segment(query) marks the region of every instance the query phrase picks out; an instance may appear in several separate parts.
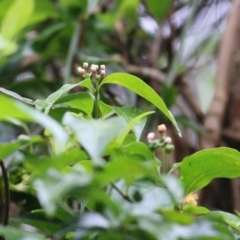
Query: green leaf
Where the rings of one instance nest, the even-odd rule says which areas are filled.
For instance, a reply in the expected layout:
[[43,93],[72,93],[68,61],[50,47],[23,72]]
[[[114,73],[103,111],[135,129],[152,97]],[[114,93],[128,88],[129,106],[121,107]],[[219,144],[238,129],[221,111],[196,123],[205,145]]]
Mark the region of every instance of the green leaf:
[[166,106],[162,99],[160,97],[153,89],[140,79],[132,75],[124,73],[115,73],[108,76],[104,79],[103,80],[100,86],[100,87],[105,84],[118,84],[127,88],[131,90],[147,100],[157,107],[157,108],[165,114],[174,125],[177,130],[179,135],[181,136],[181,133],[173,116]]
[[0,88],[0,92],[1,92],[16,99],[26,103],[29,104],[34,105],[34,101],[30,99],[22,97],[18,94],[14,92],[8,90],[4,88]]
[[139,3],[139,0],[130,0],[132,1],[126,0],[121,0],[120,2],[120,6],[118,7],[118,11],[116,13],[115,18],[115,22],[121,19],[122,18],[126,18],[130,20],[131,21],[133,21],[137,19],[137,11]]
[[211,216],[215,216],[219,217],[219,216],[223,218],[225,222],[233,228],[237,230],[238,231],[240,231],[240,217],[233,215],[233,214],[221,211],[212,211],[207,215]]
[[90,94],[89,93],[81,92],[79,93],[71,94],[60,99],[56,101],[56,104],[63,103],[74,108],[76,108],[86,113],[87,113],[88,116],[91,116],[93,110],[94,102]]
[[132,142],[123,147],[123,151],[126,151],[126,153],[131,154],[135,154],[143,157],[145,161],[146,160],[151,160],[155,159],[155,157],[153,153],[149,148],[148,146],[141,142],[134,142],[136,141]]
[[8,226],[0,226],[0,235],[4,235],[5,238],[10,240],[10,239],[27,240],[31,240],[29,239],[36,240],[52,240],[49,238],[43,237],[42,235],[35,233],[29,232],[12,227]]
[[193,154],[193,155],[184,158],[180,166],[180,179],[185,189],[186,194],[198,189],[202,188],[209,183],[215,178],[235,178],[240,176],[240,153],[236,150],[229,148],[223,147],[212,149],[206,149]]
[[159,20],[163,20],[167,13],[167,12],[173,3],[173,0],[160,0],[162,1],[156,0],[147,0],[146,3],[147,7],[154,16],[155,17]]
[[[82,186],[83,187],[87,186],[91,181],[91,177],[89,174],[76,172],[77,171],[72,171],[69,173],[65,174],[59,171],[52,167],[47,169],[45,173],[39,178],[34,179],[33,187],[36,189],[38,198],[41,204],[44,208],[47,214],[53,215],[56,210],[58,204],[62,203],[64,198],[72,189],[77,188],[79,192]],[[69,207],[69,211],[71,211],[70,209]]]
[[[136,117],[142,114],[143,112],[139,109],[135,107],[114,107],[113,105],[112,109],[120,116],[127,120],[127,122],[129,122]],[[147,120],[147,117],[142,117],[133,127],[133,131],[136,137],[137,141],[139,141],[143,130]]]
[[139,115],[131,120],[128,124],[126,128],[120,133],[116,140],[117,143],[122,144],[124,140],[128,134],[139,121],[146,116],[150,114],[154,113],[154,111],[149,111],[151,112],[146,112],[140,115]]
[[3,37],[1,33],[0,35],[0,57],[6,56],[10,54],[16,50],[17,46],[17,44],[11,41],[4,38],[4,35]]
[[206,214],[210,212],[207,208],[199,206],[193,207],[195,206],[189,205],[185,207],[184,208],[184,212],[188,213],[193,214],[201,215]]
[[8,143],[0,143],[0,160],[3,159],[17,150],[22,146],[24,146],[38,142],[42,142],[44,140],[41,137],[37,136],[30,138],[28,136],[20,135],[17,141],[12,142]]
[[55,17],[57,12],[55,6],[54,8],[54,3],[48,0],[43,0],[39,1],[35,1],[35,6],[34,11],[29,20],[30,25],[31,24],[34,24],[45,21],[46,19]]
[[35,2],[34,0],[15,0],[10,7],[5,16],[2,22],[1,29],[1,33],[3,37],[9,40],[11,40],[15,38],[21,29],[28,25],[28,21],[34,10],[34,6]]
[[56,152],[60,152],[64,151],[66,143],[68,136],[65,130],[54,120],[48,116],[28,106],[27,105],[5,96],[1,94],[0,95],[1,108],[0,115],[0,120],[4,120],[9,117],[16,118],[25,121],[36,122],[46,128],[50,131],[54,138],[54,149]]
[[125,128],[126,124],[123,119],[119,117],[115,117],[110,119],[102,120],[103,119],[95,120],[96,119],[84,120],[73,117],[70,113],[66,113],[63,119],[63,123],[71,128],[75,133],[76,137],[79,142],[86,150],[89,154],[96,165],[103,164],[102,158],[101,160],[101,155],[108,144]]
[[146,165],[144,162],[140,161],[142,159],[138,156],[119,152],[118,154],[114,156],[114,161],[110,161],[106,166],[104,172],[100,174],[97,178],[97,182],[101,184],[103,186],[108,183],[114,181],[121,179],[126,179],[124,180],[128,183],[126,184],[130,184],[136,180],[142,178],[146,176],[150,176],[149,177],[153,176],[151,165]]
[[101,114],[102,117],[104,118],[108,117],[108,116],[113,114],[114,113],[112,107],[113,106],[108,105],[101,101],[99,101],[99,107]]
[[48,96],[49,97],[45,100],[36,100],[35,102],[36,107],[41,110],[45,109],[45,114],[47,114],[58,99],[59,99],[69,91],[73,88],[79,86],[85,87],[91,89],[91,82],[90,78],[88,78],[78,83],[74,84],[67,84],[63,85],[60,89]]

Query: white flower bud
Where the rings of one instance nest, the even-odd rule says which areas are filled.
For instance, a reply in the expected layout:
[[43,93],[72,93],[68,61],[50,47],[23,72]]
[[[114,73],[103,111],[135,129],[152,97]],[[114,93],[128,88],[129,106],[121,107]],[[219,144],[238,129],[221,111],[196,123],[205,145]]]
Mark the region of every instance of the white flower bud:
[[166,137],[164,141],[165,144],[169,144],[173,142],[172,141],[171,137]]
[[100,65],[100,70],[104,70],[105,72],[106,67],[105,69],[105,65]]
[[100,70],[100,76],[103,77],[105,76],[105,70]]
[[86,62],[83,63],[83,67],[86,71],[88,69],[88,65],[90,65]]
[[154,132],[150,132],[149,134],[148,132],[147,139],[149,141],[156,139],[155,138],[155,133]]
[[85,69],[84,69],[80,67],[77,68],[78,72],[82,75],[85,74]]
[[96,74],[97,73],[97,69],[96,65],[91,65],[91,70],[92,74]]

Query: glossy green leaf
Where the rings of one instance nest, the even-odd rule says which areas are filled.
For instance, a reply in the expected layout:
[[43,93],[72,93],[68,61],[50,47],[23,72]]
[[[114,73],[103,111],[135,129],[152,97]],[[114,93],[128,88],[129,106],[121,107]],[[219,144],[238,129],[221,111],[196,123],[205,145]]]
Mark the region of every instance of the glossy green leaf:
[[81,92],[79,93],[71,94],[59,99],[59,100],[56,101],[56,104],[61,103],[63,103],[74,108],[76,108],[86,113],[90,116],[91,116],[93,109],[94,102],[93,99],[89,93]]
[[162,1],[156,0],[147,0],[146,3],[147,7],[154,16],[155,17],[160,20],[163,20],[165,16],[166,16],[169,9],[173,3],[173,0],[160,0]]
[[[142,114],[143,112],[139,109],[135,107],[114,107],[113,105],[112,109],[118,114],[116,115],[123,117],[128,122],[129,122],[136,117]],[[133,129],[132,129],[136,137],[137,141],[139,141],[143,130],[147,120],[147,118],[146,116],[142,118],[133,126]]]
[[36,107],[41,110],[45,109],[45,114],[47,114],[55,103],[58,100],[63,96],[69,91],[73,88],[79,86],[89,88],[91,89],[91,82],[90,78],[88,78],[78,83],[74,84],[67,84],[63,85],[60,89],[48,96],[49,97],[45,100],[36,100],[35,102]]
[[196,190],[202,188],[211,182],[214,178],[235,178],[240,176],[240,153],[236,150],[229,148],[223,147],[218,148],[202,150],[189,156],[184,158],[180,166],[180,179],[185,189],[186,194]]
[[70,114],[66,113],[63,119],[63,123],[72,129],[75,133],[78,141],[84,147],[91,157],[95,164],[103,164],[101,157],[101,155],[108,144],[125,128],[126,124],[124,120],[120,117],[116,117],[109,119],[104,120],[100,119],[98,120],[92,119],[88,120],[84,120],[74,117]]
[[149,111],[151,112],[146,112],[132,119],[131,120],[128,124],[126,128],[120,133],[116,140],[117,143],[122,144],[124,140],[128,134],[139,121],[146,116],[154,113],[154,111]]
[[3,37],[9,40],[11,40],[15,38],[21,29],[27,26],[28,22],[28,21],[34,10],[34,6],[35,2],[34,0],[17,0],[12,3],[10,8],[8,10],[2,22],[1,27],[1,33]]
[[172,123],[173,123],[177,130],[179,135],[181,136],[181,133],[173,116],[169,110],[167,108],[165,104],[158,94],[149,86],[139,78],[129,74],[123,73],[115,73],[108,76],[104,79],[103,80],[100,86],[100,87],[105,84],[118,84],[127,88],[131,90],[136,93],[150,102],[154,105],[167,116]]
[[122,150],[127,153],[130,154],[135,154],[140,156],[143,157],[144,160],[151,160],[155,159],[155,157],[153,153],[149,148],[148,146],[141,142],[136,142],[134,141],[122,147]]
[[99,107],[101,114],[102,118],[104,118],[108,117],[108,116],[113,114],[114,112],[112,108],[112,106],[108,105],[101,101],[99,101]]
[[56,152],[60,152],[64,151],[66,142],[68,138],[68,136],[65,130],[54,120],[48,116],[28,106],[27,105],[5,96],[1,94],[0,95],[1,108],[0,115],[0,120],[4,120],[8,117],[16,118],[25,121],[36,122],[46,128],[50,131],[54,138],[54,149]]

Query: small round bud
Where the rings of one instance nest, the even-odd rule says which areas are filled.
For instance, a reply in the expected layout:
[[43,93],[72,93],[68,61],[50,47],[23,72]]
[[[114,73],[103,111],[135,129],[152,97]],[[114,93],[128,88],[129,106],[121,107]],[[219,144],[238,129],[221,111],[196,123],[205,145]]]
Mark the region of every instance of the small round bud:
[[100,70],[104,70],[105,72],[105,65],[100,65]]
[[164,148],[165,152],[169,154],[173,152],[174,150],[174,145],[170,144],[166,145]]
[[173,142],[172,141],[171,137],[166,137],[164,141],[165,144],[169,144]]
[[83,67],[86,71],[88,69],[88,65],[90,65],[86,62],[83,63]]
[[155,139],[155,133],[154,132],[150,132],[149,134],[148,132],[147,139],[149,141],[151,141]]
[[160,126],[159,124],[157,129],[160,134],[164,133],[168,130],[167,129],[165,124],[161,124]]
[[77,68],[78,72],[82,75],[85,74],[85,69],[84,69],[80,67]]

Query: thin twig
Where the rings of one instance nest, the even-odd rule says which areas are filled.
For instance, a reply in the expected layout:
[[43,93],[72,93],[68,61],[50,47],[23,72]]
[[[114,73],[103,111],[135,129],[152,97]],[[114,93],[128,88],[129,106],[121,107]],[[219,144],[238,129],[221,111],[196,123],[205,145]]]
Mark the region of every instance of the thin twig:
[[129,196],[125,194],[113,183],[111,183],[111,185],[123,198],[129,202],[133,203],[132,202],[134,201],[130,198],[129,197]]

